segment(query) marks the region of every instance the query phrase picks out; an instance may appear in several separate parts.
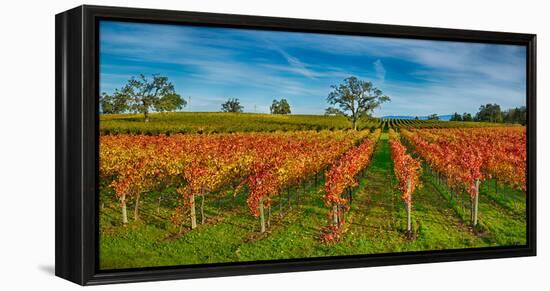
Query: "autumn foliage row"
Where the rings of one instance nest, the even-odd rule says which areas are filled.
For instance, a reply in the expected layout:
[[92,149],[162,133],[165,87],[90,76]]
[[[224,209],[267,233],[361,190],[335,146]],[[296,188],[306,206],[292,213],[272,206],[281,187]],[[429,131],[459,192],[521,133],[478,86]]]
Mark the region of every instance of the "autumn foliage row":
[[493,178],[516,189],[526,190],[526,135],[524,127],[501,128],[444,129],[401,130],[401,132],[428,163],[431,168],[444,175],[451,186],[464,186],[469,193],[473,196],[475,188],[475,181]]
[[411,204],[412,200],[412,195],[420,182],[420,178],[421,162],[408,154],[405,145],[404,147],[395,131],[390,129],[389,134],[389,141],[394,169],[394,173],[397,179],[399,189],[402,195],[401,198],[407,204]]
[[181,213],[189,203],[194,203],[188,197],[203,196],[224,188],[232,188],[237,192],[244,187],[248,188],[247,203],[252,214],[257,216],[260,201],[266,205],[271,204],[271,197],[286,188],[307,178],[323,169],[365,137],[369,132],[341,131],[311,131],[287,133],[243,133],[239,134],[148,136],[138,135],[100,136],[100,175],[103,186],[113,189],[116,196],[124,206],[129,199],[139,200],[141,194],[170,187],[175,188],[184,203],[176,210],[174,222],[180,223],[183,218]]
[[[329,214],[329,218],[332,223],[323,229],[320,239],[326,243],[331,243],[340,239],[344,222],[344,213],[349,207],[351,197],[351,189],[358,185],[358,179],[360,174],[369,164],[377,142],[380,136],[381,130],[377,129],[358,146],[353,148],[348,151],[332,164],[330,168],[325,174],[325,204],[331,207]],[[346,192],[350,196],[343,197]]]
[[358,182],[357,176],[360,171],[366,168],[369,163],[377,141],[380,135],[380,129],[377,129],[369,138],[364,140],[361,144],[345,153],[341,158],[337,160],[326,173],[325,188],[325,201],[327,205],[337,204],[342,205],[346,205],[349,201],[341,196],[347,189],[356,187]]

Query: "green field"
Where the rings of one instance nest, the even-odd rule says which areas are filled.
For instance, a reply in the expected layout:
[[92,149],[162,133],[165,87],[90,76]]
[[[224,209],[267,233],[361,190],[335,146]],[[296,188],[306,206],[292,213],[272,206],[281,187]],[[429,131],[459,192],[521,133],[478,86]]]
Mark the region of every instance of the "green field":
[[[150,122],[144,123],[143,114],[124,114],[100,115],[100,130],[102,134],[117,134],[122,133],[141,134],[203,133],[242,132],[264,132],[310,130],[331,130],[351,128],[351,124],[344,116],[304,115],[278,115],[270,114],[206,112],[177,112],[173,113],[150,113]],[[381,127],[385,129],[392,128],[434,128],[457,127],[478,127],[501,126],[506,124],[479,122],[460,122],[417,120],[393,119],[382,120],[376,117],[359,121],[358,129],[373,129]]]
[[[525,194],[494,183],[491,179],[481,184],[479,226],[473,230],[469,225],[467,198],[463,196],[451,196],[447,188],[427,169],[423,170],[422,181],[423,187],[415,191],[413,198],[413,239],[405,235],[406,219],[405,208],[397,189],[388,142],[388,135],[384,133],[378,142],[370,165],[359,180],[359,186],[355,188],[343,238],[335,244],[324,244],[318,239],[322,228],[328,224],[328,207],[324,206],[322,188],[325,181],[312,179],[303,185],[299,185],[276,198],[270,212],[270,226],[264,234],[259,233],[260,222],[251,215],[246,205],[246,192],[233,197],[233,190],[229,188],[221,191],[205,202],[206,223],[191,231],[186,229],[182,234],[170,221],[170,216],[177,203],[177,195],[172,188],[143,197],[140,207],[140,219],[134,222],[130,213],[130,224],[123,226],[120,220],[120,204],[107,189],[100,194],[100,269],[108,269],[264,260],[428,250],[457,249],[476,247],[519,245],[526,244]],[[208,130],[237,131],[257,130],[260,123],[263,130],[300,129],[309,126],[346,126],[347,121],[337,117],[277,116],[247,114],[227,115],[228,120],[238,115],[240,122],[227,121],[223,114],[176,113],[167,115],[166,121],[156,122],[156,114],[147,125],[136,116],[132,117],[108,116],[102,118],[102,131],[119,132],[179,131],[177,123],[186,124],[180,127],[197,131],[201,125],[213,124]],[[199,115],[209,120],[196,120]]]

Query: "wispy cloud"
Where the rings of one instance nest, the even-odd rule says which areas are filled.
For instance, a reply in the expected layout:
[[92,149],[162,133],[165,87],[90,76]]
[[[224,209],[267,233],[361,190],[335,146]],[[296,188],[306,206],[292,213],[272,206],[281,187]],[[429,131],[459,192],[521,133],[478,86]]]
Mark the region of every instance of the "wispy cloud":
[[[292,56],[283,50],[281,49],[277,49],[277,50],[285,59],[288,63],[289,67],[288,67],[287,71],[294,72],[302,75],[308,78],[313,78],[315,77],[313,72],[307,68],[307,66],[301,61],[297,58]],[[286,69],[282,69],[282,66],[272,66],[272,68],[276,68],[284,70]]]
[[132,75],[160,73],[168,76],[180,94],[193,97],[190,110],[217,111],[222,101],[229,97],[240,98],[247,111],[268,112],[272,98],[288,98],[295,113],[322,113],[326,105],[325,100],[331,86],[352,75],[372,81],[393,99],[375,113],[383,115],[423,115],[431,113],[446,114],[465,111],[474,112],[482,103],[497,102],[504,108],[525,105],[525,48],[518,46],[354,36],[216,28],[170,25],[103,22],[100,28],[100,86],[102,91],[111,91],[123,85]]
[[372,64],[374,65],[374,69],[376,74],[376,78],[381,82],[379,83],[384,83],[386,72],[386,71],[382,62],[380,59],[378,59]]

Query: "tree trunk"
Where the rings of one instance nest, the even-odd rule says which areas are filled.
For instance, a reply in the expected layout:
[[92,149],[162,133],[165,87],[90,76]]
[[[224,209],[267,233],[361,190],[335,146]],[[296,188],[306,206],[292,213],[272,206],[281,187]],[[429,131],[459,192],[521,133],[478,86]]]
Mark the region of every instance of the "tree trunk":
[[196,217],[195,200],[195,195],[193,194],[191,194],[190,199],[190,211],[191,225],[191,229],[195,229],[197,225],[196,221]]
[[127,224],[128,223],[127,212],[126,201],[126,197],[124,194],[122,197],[122,220],[123,224]]
[[147,109],[145,109],[144,114],[144,120],[145,122],[149,122],[149,113]]
[[264,214],[263,197],[260,200],[259,205],[260,217],[261,233],[264,233],[266,229],[265,222]]
[[140,192],[138,192],[136,196],[136,200],[134,210],[134,221],[137,221],[139,218],[139,210],[140,196]]
[[476,179],[475,188],[474,209],[473,224],[474,228],[477,224],[478,216],[478,211],[479,193],[479,187],[480,183],[479,178],[477,181]]
[[200,208],[201,214],[201,224],[204,224],[206,220],[204,212],[204,207],[205,197],[204,192],[201,196],[201,210]]
[[357,122],[354,118],[354,120],[352,120],[352,125],[354,130],[357,130]]

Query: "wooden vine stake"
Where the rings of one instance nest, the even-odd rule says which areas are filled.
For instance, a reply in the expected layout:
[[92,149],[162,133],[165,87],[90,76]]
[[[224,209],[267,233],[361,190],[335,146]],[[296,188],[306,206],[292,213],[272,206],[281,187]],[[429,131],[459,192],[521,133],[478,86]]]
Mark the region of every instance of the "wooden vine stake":
[[134,221],[137,221],[139,218],[139,210],[140,196],[140,192],[138,191],[136,195],[136,200],[134,210]]
[[472,221],[472,225],[475,227],[477,225],[478,217],[478,209],[479,195],[479,191],[480,181],[478,178],[475,183],[475,190],[473,200],[473,207],[472,211],[473,213]]
[[126,196],[124,193],[121,198],[122,208],[122,220],[123,224],[127,224],[128,222],[127,211],[126,200]]
[[339,222],[338,211],[338,205],[335,203],[334,202],[333,209],[333,222],[334,226],[338,226]]
[[[412,233],[411,220],[411,200],[410,198],[406,201],[407,217],[407,234],[410,236]],[[410,179],[408,179],[407,182],[407,189],[408,193],[411,193],[412,191],[411,187],[412,185]]]
[[195,196],[194,193],[191,193],[190,198],[190,211],[191,225],[191,229],[195,229],[197,225],[196,218],[195,200]]
[[265,222],[264,212],[263,197],[261,198],[260,199],[259,205],[260,217],[261,233],[264,233],[266,229]]

